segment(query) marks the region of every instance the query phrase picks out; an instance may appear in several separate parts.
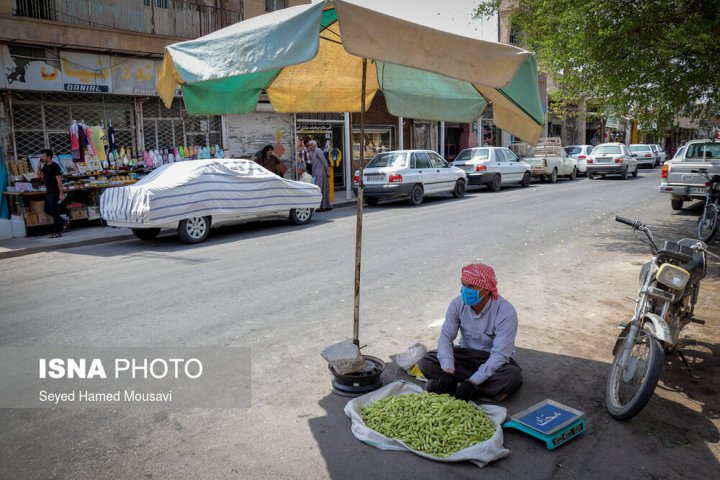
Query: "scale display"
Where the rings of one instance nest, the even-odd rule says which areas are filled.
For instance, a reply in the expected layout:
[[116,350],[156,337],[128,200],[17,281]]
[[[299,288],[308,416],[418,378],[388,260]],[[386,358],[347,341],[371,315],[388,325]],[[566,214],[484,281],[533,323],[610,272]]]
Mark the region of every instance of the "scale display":
[[553,449],[585,431],[586,427],[583,417],[583,412],[577,410],[549,399],[547,399],[520,412],[511,416],[511,419],[503,424],[503,428],[513,428],[524,432],[545,442],[549,449]]

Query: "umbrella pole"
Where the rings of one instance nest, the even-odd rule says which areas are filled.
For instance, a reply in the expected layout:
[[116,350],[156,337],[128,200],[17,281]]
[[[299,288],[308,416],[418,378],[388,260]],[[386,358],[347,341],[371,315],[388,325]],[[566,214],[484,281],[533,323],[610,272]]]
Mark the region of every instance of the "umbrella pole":
[[353,343],[359,347],[359,324],[360,302],[360,285],[361,263],[362,230],[363,208],[363,199],[364,187],[363,176],[364,158],[365,142],[364,138],[365,124],[366,79],[367,63],[367,59],[363,57],[362,83],[361,100],[360,125],[360,156],[359,183],[357,203],[356,238],[355,265],[354,306]]

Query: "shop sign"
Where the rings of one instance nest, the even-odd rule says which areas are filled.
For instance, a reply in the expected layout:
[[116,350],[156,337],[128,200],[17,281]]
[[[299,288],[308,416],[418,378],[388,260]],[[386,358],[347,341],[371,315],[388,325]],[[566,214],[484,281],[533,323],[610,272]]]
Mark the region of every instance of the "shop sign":
[[108,93],[112,92],[112,85],[111,64],[110,57],[105,55],[71,52],[61,52],[61,65],[63,76],[63,90],[69,92],[96,93]]
[[63,90],[63,79],[60,69],[50,64],[47,58],[31,58],[11,54],[7,45],[0,45],[2,61],[3,71],[0,82],[0,87],[21,90],[52,91],[59,91]]
[[144,59],[125,57],[112,57],[112,77],[113,93],[127,95],[156,95],[156,84],[155,59]]
[[332,126],[325,124],[297,124],[296,129],[296,133],[313,132],[327,132],[332,131]]

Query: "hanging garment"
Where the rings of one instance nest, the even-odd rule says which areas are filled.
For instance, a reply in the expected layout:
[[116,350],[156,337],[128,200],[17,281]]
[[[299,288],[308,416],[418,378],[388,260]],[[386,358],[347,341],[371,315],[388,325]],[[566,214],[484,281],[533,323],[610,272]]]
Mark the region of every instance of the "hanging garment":
[[80,153],[78,162],[85,162],[84,153],[88,146],[89,142],[87,138],[87,135],[83,124],[78,124],[78,133],[79,145]]
[[99,160],[104,162],[107,158],[105,151],[105,147],[104,143],[105,133],[101,126],[95,126],[91,128],[91,142],[94,148],[96,155]]
[[71,150],[72,158],[74,162],[78,162],[81,160],[80,147],[79,134],[79,130],[77,122],[73,122],[70,128],[70,138]]
[[107,135],[109,146],[110,151],[112,151],[116,150],[116,144],[115,133],[114,129],[112,125],[109,125],[107,133]]
[[94,146],[92,138],[93,133],[92,132],[91,128],[87,126],[84,126],[86,139],[87,143],[87,153],[93,156],[97,157],[97,153]]

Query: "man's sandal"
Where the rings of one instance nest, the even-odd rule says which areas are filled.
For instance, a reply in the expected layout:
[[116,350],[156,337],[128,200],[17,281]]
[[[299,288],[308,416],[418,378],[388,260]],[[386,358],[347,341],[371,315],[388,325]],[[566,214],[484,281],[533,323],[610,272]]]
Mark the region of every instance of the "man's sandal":
[[63,236],[62,233],[53,233],[47,238],[58,238]]

